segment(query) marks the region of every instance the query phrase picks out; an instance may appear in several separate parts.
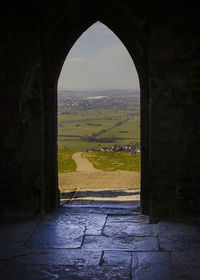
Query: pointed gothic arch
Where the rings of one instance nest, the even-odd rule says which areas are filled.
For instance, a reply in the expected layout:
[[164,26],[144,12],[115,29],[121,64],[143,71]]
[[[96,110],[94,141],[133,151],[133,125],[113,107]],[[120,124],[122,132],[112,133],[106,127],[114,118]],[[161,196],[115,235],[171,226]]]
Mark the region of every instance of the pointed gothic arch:
[[[75,10],[75,14],[71,13],[70,16],[63,17],[63,19],[49,37],[46,43],[47,46],[51,46],[45,55],[45,63],[48,70],[46,77],[46,86],[45,88],[47,92],[46,96],[51,97],[51,105],[50,111],[54,110],[55,114],[52,114],[48,122],[47,127],[50,127],[50,123],[54,125],[54,135],[57,130],[56,125],[56,110],[55,106],[57,93],[57,82],[64,62],[70,50],[81,35],[84,32],[97,21],[101,22],[109,28],[122,42],[128,51],[136,67],[140,83],[141,105],[141,207],[144,214],[149,214],[149,186],[148,179],[150,175],[149,154],[150,133],[149,130],[149,101],[148,78],[148,62],[147,39],[145,23],[144,19],[137,14],[135,20],[131,17],[127,15],[127,9],[123,12],[116,6],[114,10],[112,6],[112,16],[108,12],[109,8],[102,9],[104,3],[97,13],[97,9],[93,6],[90,10],[80,8]],[[55,164],[56,154],[54,154],[54,164],[50,154],[51,159],[47,160],[54,166],[48,168],[54,171],[54,179],[46,183],[49,189],[45,192],[50,194],[49,190],[52,189],[52,193],[51,197],[55,197],[58,192],[55,188],[55,184],[57,184],[57,170]],[[47,143],[51,146],[48,149],[52,151],[52,145],[54,145],[54,153],[56,152],[55,145],[56,140],[54,137],[54,143]],[[51,138],[52,131],[49,130],[47,139]],[[50,188],[48,186],[54,182],[54,187]],[[86,14],[82,13],[83,9]],[[89,10],[89,17],[87,14]]]
[[151,219],[198,216],[200,212],[199,179],[199,169],[198,164],[200,159],[199,146],[199,91],[199,47],[200,41],[198,32],[199,22],[197,13],[198,9],[193,5],[184,4],[180,7],[175,2],[172,10],[171,5],[164,6],[156,1],[143,1],[135,2],[131,1],[107,0],[96,1],[90,0],[76,0],[72,1],[35,1],[31,3],[11,6],[6,2],[2,4],[2,39],[0,44],[1,94],[0,126],[1,132],[0,164],[1,170],[0,197],[0,210],[3,214],[7,213],[31,216],[40,214],[56,209],[59,205],[59,194],[57,186],[57,119],[57,82],[61,68],[67,53],[82,33],[96,21],[100,21],[111,29],[123,43],[131,55],[137,70],[140,82],[141,92],[141,139],[142,153],[141,198],[142,213],[150,215]]

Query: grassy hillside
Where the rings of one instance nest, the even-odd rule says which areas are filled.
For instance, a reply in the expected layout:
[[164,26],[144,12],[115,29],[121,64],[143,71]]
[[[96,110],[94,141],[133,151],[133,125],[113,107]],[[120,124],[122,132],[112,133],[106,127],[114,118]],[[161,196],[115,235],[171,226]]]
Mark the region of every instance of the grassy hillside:
[[109,152],[111,153],[103,152],[84,152],[82,156],[86,158],[93,164],[95,168],[105,171],[140,171],[140,157],[141,156],[132,154],[124,153],[115,153]]
[[72,155],[74,152],[75,151],[67,150],[63,150],[59,149],[58,152],[58,171],[59,173],[74,172],[76,171],[76,164],[74,160],[72,159]]

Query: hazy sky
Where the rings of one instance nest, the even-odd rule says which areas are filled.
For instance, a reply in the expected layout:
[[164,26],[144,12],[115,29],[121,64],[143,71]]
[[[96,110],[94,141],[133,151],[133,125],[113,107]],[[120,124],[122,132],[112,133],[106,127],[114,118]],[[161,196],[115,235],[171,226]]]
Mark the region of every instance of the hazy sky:
[[58,84],[58,89],[85,90],[122,89],[139,89],[139,85],[138,76],[133,62],[128,52],[123,44],[113,32],[100,22],[98,22],[93,25],[85,32],[81,36],[74,45],[67,56],[61,72]]

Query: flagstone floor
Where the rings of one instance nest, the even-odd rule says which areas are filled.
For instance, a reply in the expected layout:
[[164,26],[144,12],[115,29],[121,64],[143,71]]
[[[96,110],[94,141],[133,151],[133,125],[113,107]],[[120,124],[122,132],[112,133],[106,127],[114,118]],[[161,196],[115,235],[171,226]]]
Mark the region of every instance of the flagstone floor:
[[151,225],[147,216],[139,215],[139,204],[111,204],[107,203],[97,204],[71,205],[66,205],[62,207],[55,213],[50,214],[40,219],[25,219],[3,218],[0,225],[0,280],[51,280],[58,279],[77,280],[81,279],[88,280],[118,280],[185,280],[200,280],[200,226],[196,223],[187,223],[164,221]]

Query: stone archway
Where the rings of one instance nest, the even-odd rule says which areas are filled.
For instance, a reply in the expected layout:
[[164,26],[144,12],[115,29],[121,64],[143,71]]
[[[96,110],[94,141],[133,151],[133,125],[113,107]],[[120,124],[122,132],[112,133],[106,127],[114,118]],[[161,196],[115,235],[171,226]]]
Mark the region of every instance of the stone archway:
[[[141,87],[141,124],[142,130],[141,135],[142,157],[141,202],[143,213],[149,213],[148,205],[149,197],[149,193],[147,188],[148,184],[148,177],[147,172],[149,172],[149,133],[148,129],[149,125],[149,102],[147,72],[147,54],[145,36],[144,31],[140,30],[137,25],[130,24],[130,18],[122,19],[120,24],[116,24],[115,19],[111,19],[110,15],[105,13],[105,11],[99,11],[99,14],[94,17],[94,13],[93,11],[92,16],[87,18],[88,22],[82,21],[81,16],[79,21],[75,20],[74,31],[69,27],[70,31],[70,35],[66,29],[66,36],[63,41],[64,30],[62,34],[55,32],[48,41],[48,45],[54,46],[55,42],[57,47],[59,41],[59,48],[54,51],[59,53],[55,57],[51,58],[51,53],[47,53],[46,60],[49,65],[47,69],[53,69],[53,73],[47,73],[47,81],[54,81],[54,86],[50,88],[50,83],[47,82],[47,86],[46,90],[54,96],[56,96],[57,81],[64,61],[69,51],[80,36],[86,30],[98,20],[99,20],[112,30],[121,40],[126,47],[135,63],[137,69]],[[61,23],[57,30],[63,30],[68,24],[64,21],[69,21],[69,17]],[[113,15],[115,16],[121,17],[121,11],[118,10],[119,15]],[[55,99],[52,103],[52,107],[55,107]],[[52,67],[52,59],[55,64],[53,68]],[[135,33],[132,32],[133,26]],[[70,18],[73,24],[73,18]],[[139,35],[140,32],[143,36]]]
[[165,9],[156,1],[143,1],[137,3],[108,0],[98,1],[86,1],[74,0],[73,3],[66,1],[61,3],[56,1],[47,4],[42,1],[10,7],[6,2],[2,6],[2,36],[0,52],[0,64],[1,78],[0,82],[1,94],[0,127],[1,131],[0,168],[1,172],[0,199],[1,214],[7,213],[23,215],[37,215],[56,209],[59,204],[59,194],[57,186],[57,161],[56,157],[57,149],[56,91],[58,79],[62,65],[68,52],[80,35],[91,25],[98,20],[110,28],[121,40],[129,52],[137,69],[141,87],[141,124],[142,166],[141,197],[142,213],[150,215],[151,219],[182,217],[199,215],[200,211],[199,180],[199,169],[198,165],[200,158],[199,148],[200,142],[198,133],[199,129],[199,81],[200,66],[199,51],[200,40],[197,31],[200,25],[196,7],[182,4],[181,9],[175,2],[172,10],[170,5],[166,5]]

